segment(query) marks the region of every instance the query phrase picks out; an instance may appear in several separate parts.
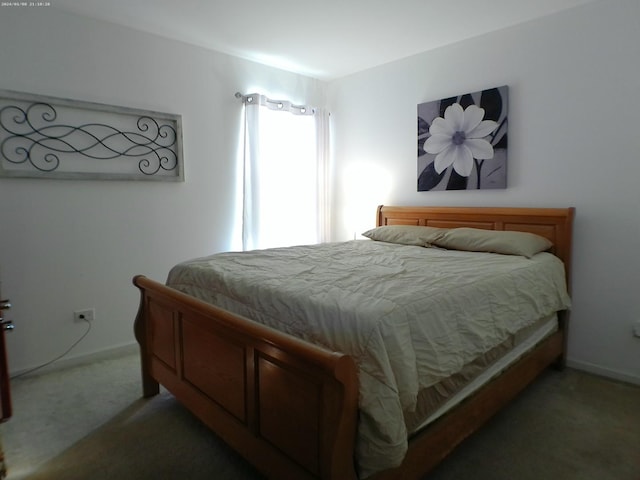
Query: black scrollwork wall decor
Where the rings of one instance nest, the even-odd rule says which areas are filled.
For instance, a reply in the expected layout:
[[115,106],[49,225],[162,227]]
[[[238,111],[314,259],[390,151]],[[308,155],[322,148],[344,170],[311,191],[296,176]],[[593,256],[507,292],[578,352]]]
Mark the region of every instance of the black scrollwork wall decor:
[[0,176],[69,179],[103,179],[128,180],[184,181],[181,117],[177,115],[6,91],[0,91]]

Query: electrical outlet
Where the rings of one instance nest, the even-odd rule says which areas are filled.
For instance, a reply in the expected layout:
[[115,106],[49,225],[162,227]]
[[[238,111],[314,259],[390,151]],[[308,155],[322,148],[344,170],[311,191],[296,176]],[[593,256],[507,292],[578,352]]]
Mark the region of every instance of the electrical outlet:
[[74,311],[74,315],[73,315],[75,323],[76,322],[82,322],[84,321],[93,322],[95,318],[95,310],[96,309],[92,308],[91,309],[87,309]]

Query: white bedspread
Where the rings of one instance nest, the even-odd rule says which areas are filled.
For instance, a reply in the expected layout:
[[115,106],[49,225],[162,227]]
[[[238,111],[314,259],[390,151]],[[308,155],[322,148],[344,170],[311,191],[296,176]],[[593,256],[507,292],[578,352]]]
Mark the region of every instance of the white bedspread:
[[170,270],[167,285],[206,301],[304,339],[354,356],[359,369],[361,411],[356,452],[361,478],[401,463],[407,448],[407,434],[402,412],[414,409],[418,391],[458,371],[465,364],[539,318],[570,306],[562,262],[551,254],[541,253],[530,259],[514,256],[433,249],[361,240],[357,241],[247,252],[223,253],[182,263]]

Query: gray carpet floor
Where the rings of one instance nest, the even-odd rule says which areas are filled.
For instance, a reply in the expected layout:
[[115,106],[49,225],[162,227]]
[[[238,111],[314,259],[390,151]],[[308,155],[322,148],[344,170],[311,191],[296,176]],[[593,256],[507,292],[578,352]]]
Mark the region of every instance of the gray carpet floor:
[[[128,355],[38,375],[27,376],[13,381],[14,416],[1,429],[9,471],[9,480],[93,480],[116,479],[150,480],[175,479],[202,480],[261,479],[260,475],[164,391],[150,400],[141,399],[138,355]],[[550,370],[481,430],[466,441],[425,479],[431,480],[471,479],[476,480],[640,480],[640,387],[617,382],[568,369],[562,372]]]

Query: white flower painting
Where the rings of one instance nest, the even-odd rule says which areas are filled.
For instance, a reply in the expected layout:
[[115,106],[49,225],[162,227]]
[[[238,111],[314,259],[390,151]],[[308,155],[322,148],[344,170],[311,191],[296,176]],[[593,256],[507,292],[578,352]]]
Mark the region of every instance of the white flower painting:
[[504,86],[418,105],[418,191],[484,189],[506,188],[507,116],[508,86]]

